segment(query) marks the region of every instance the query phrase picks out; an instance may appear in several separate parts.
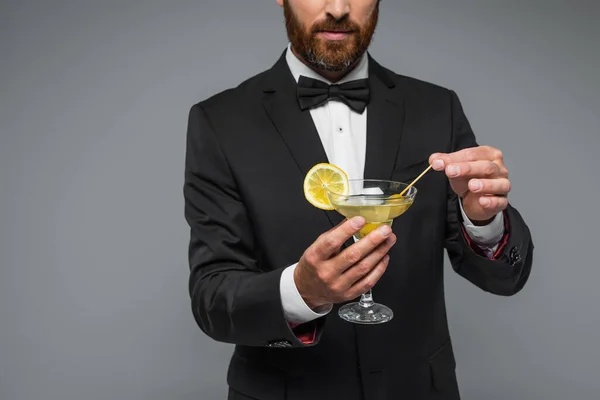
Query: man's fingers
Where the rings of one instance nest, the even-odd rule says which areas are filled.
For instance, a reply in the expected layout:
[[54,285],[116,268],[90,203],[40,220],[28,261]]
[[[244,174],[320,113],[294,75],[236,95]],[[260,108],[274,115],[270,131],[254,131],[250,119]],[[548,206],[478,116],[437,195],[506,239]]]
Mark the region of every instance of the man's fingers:
[[461,150],[451,153],[436,153],[430,156],[430,162],[436,170],[441,170],[451,164],[474,161],[481,159],[485,159],[481,153],[485,153],[479,146],[474,148],[469,148]]
[[350,300],[356,298],[374,287],[386,270],[389,264],[390,257],[387,254],[368,274],[354,283],[347,292],[347,300]]
[[491,213],[497,213],[506,209],[508,205],[508,200],[506,197],[498,196],[483,196],[479,198],[479,202],[482,207],[487,210]]
[[509,180],[505,178],[500,178],[496,179],[471,179],[468,184],[470,192],[479,194],[506,195],[511,191],[511,185]]
[[387,254],[396,241],[396,237],[392,234],[374,250],[366,256],[360,261],[349,268],[341,275],[349,288],[351,286],[356,282],[371,272]]
[[344,224],[348,222],[348,220],[347,219],[343,219],[343,220],[339,222],[339,223],[328,230],[327,232],[331,232],[337,229],[343,225]]
[[446,174],[450,179],[461,178],[494,178],[500,176],[501,171],[499,165],[492,161],[480,160],[482,161],[460,162],[447,165],[446,170]]
[[340,247],[365,225],[365,220],[361,217],[355,217],[345,221],[333,229],[325,233],[318,238],[313,247],[313,249],[317,257],[321,260],[326,260],[339,251]]
[[432,165],[433,169],[437,171],[442,171],[445,167],[444,160],[444,156],[446,156],[442,153],[433,153],[429,158],[429,164]]
[[382,225],[360,240],[338,254],[335,259],[335,267],[340,274],[352,266],[358,263],[371,253],[393,233],[390,227],[386,225]]
[[480,160],[497,161],[502,161],[503,157],[501,151],[489,146],[479,146],[464,149],[451,153],[435,153],[430,156],[429,161],[435,170],[440,171],[451,164],[468,162]]

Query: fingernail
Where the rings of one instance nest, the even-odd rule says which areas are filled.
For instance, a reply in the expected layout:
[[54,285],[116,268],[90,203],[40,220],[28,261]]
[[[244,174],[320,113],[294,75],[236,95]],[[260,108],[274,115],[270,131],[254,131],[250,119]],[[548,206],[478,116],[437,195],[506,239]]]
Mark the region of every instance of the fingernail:
[[481,190],[483,186],[481,182],[476,180],[472,180],[470,184],[471,188],[472,191],[477,192]]
[[389,262],[390,258],[389,254],[388,256],[387,254],[384,258],[384,262],[387,263]]
[[355,229],[361,229],[364,225],[365,221],[364,218],[360,217],[356,217],[351,220],[351,226]]
[[482,197],[481,199],[480,197],[480,204],[484,207],[488,207],[490,204],[490,199],[486,197]]
[[444,164],[443,160],[437,159],[438,160],[434,160],[432,166],[433,164],[433,168],[437,170],[440,170],[444,168]]
[[447,170],[448,175],[452,177],[457,176],[460,174],[460,169],[458,166],[454,165],[450,166],[449,166]]
[[378,233],[379,232],[381,236],[386,237],[391,233],[391,229],[389,226],[385,225],[381,225],[378,229]]

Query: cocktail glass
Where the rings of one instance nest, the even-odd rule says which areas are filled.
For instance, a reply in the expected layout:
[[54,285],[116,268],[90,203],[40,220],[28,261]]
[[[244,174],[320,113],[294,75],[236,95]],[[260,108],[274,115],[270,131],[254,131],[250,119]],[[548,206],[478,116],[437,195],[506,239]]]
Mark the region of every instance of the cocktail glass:
[[[349,181],[349,194],[336,193],[330,189],[327,190],[327,195],[334,209],[348,219],[358,216],[365,218],[366,225],[353,236],[356,242],[381,225],[385,224],[391,227],[393,220],[408,210],[413,203],[418,190],[413,185],[400,197],[400,193],[409,185],[401,182],[382,180],[363,179]],[[371,289],[361,296],[360,301],[346,304],[340,308],[338,313],[341,318],[351,323],[364,324],[378,324],[390,321],[393,317],[393,311],[387,306],[374,302]]]

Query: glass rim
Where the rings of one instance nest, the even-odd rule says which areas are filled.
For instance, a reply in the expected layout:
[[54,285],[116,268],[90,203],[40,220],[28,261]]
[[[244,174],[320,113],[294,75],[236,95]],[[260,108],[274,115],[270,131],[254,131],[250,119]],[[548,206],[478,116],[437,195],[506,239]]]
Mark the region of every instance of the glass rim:
[[[335,191],[328,187],[325,187],[326,193],[331,194],[337,196],[346,197],[351,198],[349,197],[367,196],[374,199],[388,199],[392,195],[376,194],[343,194]],[[363,182],[378,183],[386,183],[391,184],[405,188],[411,183],[405,183],[405,182],[389,180],[379,179],[349,179],[348,181],[350,185],[353,183]],[[417,194],[418,190],[415,186],[411,186],[407,193],[402,197],[413,197]]]

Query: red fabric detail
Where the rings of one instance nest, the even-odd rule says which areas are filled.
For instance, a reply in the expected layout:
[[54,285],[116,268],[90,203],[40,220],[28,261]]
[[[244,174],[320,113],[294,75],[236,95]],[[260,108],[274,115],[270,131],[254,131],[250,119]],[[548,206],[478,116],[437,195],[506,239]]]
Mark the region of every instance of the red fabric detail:
[[461,224],[461,229],[468,246],[475,252],[480,255],[483,255],[481,250],[468,234],[465,227],[464,228],[464,224]]
[[468,234],[463,224],[461,224],[461,228],[466,241],[470,248],[477,254],[483,257],[493,260],[497,260],[502,254],[508,242],[509,236],[509,224],[507,215],[504,212],[504,234],[496,251],[491,258],[486,254]]
[[288,324],[298,339],[304,344],[311,344],[315,341],[317,328],[315,322],[308,322],[310,323],[300,324],[288,323]]

